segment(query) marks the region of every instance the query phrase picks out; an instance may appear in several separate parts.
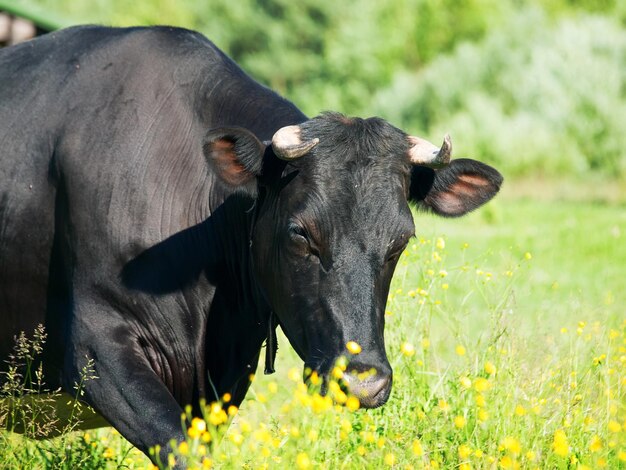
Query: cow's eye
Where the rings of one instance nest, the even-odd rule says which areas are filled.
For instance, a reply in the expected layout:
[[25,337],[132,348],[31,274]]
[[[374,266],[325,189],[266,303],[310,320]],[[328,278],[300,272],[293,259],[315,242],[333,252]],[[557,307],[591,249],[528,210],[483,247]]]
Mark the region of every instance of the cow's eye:
[[306,231],[302,226],[295,224],[289,224],[289,234],[291,239],[297,242],[302,243],[309,243],[308,235]]
[[290,238],[295,242],[300,245],[305,249],[307,253],[315,256],[319,256],[319,252],[312,241],[306,229],[300,225],[292,223],[290,224],[288,229]]

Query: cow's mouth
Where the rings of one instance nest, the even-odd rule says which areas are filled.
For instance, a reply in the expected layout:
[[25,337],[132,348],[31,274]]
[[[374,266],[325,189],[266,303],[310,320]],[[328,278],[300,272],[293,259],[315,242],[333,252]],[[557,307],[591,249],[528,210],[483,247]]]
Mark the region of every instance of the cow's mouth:
[[[333,371],[325,372],[320,372],[319,369],[313,369],[309,367],[305,367],[304,376],[304,381],[308,386],[310,391],[318,391],[322,396],[330,395],[338,404],[346,404],[345,398],[341,400],[336,399],[338,394],[332,388],[337,388],[347,396],[352,396],[357,398],[359,403],[359,407],[369,409],[377,408],[385,404],[389,398],[392,386],[392,373],[386,374],[380,372],[375,368],[371,368],[366,372],[359,372],[353,369],[342,373],[340,378],[333,377]],[[330,385],[333,382],[337,383],[334,387]]]

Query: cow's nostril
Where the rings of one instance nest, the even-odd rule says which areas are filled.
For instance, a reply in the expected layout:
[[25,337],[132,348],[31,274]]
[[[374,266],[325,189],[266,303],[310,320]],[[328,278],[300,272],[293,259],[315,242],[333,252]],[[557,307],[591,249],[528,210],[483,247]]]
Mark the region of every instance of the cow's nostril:
[[356,374],[346,373],[343,378],[350,393],[358,398],[362,407],[367,408],[374,408],[383,405],[387,400],[391,390],[392,378],[392,374],[385,374],[377,373],[362,379]]

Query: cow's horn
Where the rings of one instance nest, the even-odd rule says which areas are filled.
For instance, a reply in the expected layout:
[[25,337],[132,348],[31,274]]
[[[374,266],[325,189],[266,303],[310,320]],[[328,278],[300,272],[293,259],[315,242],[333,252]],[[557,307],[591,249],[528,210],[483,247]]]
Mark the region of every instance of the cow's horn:
[[295,124],[290,126],[282,127],[273,135],[272,142],[272,147],[277,157],[284,160],[293,160],[301,157],[307,153],[319,143],[319,139],[315,138],[308,141],[302,142],[300,135],[301,133],[301,128]]
[[439,148],[427,141],[418,137],[410,136],[408,139],[411,145],[409,152],[410,159],[412,164],[434,168],[440,168],[449,164],[452,150],[452,146],[450,137],[447,133],[444,138],[442,146]]

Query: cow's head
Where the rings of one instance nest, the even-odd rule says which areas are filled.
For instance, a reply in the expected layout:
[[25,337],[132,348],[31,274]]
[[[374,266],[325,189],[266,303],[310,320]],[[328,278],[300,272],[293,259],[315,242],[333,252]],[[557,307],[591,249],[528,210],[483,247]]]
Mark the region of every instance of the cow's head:
[[[296,126],[288,126],[277,131],[271,143],[264,144],[248,131],[241,129],[217,129],[208,134],[205,152],[224,182],[244,190],[257,199],[256,220],[252,233],[252,256],[256,276],[291,344],[305,362],[305,367],[326,378],[338,358],[345,355],[351,359],[344,380],[365,407],[378,407],[387,400],[391,389],[392,371],[386,355],[384,340],[385,306],[392,276],[399,257],[416,231],[408,202],[413,200],[420,207],[445,217],[460,216],[485,203],[497,193],[503,179],[495,169],[476,161],[466,159],[450,160],[451,145],[447,136],[441,149],[417,137],[409,136],[381,119],[348,118],[337,114],[325,114]],[[359,355],[352,355],[346,346],[351,340],[363,347]],[[376,374],[360,374],[374,369]]]

